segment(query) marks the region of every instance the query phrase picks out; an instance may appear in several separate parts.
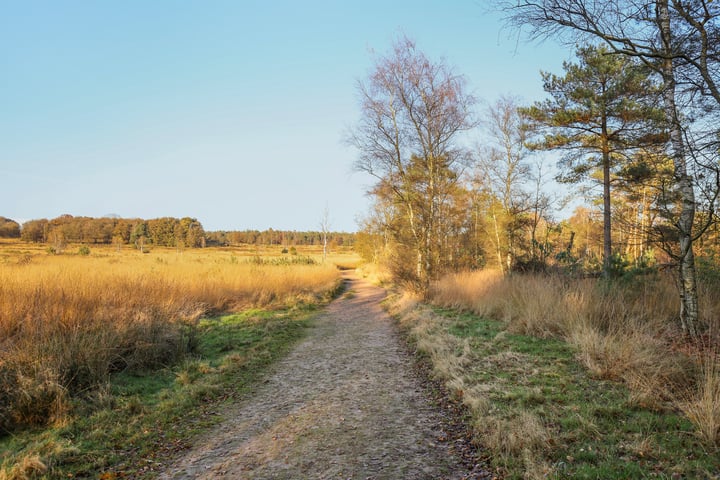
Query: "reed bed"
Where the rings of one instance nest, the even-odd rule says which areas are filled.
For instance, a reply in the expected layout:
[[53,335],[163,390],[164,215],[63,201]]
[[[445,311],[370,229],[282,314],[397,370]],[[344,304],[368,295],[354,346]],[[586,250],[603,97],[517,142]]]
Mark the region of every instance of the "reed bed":
[[229,252],[156,252],[144,255],[134,251],[117,253],[109,251],[88,256],[23,253],[4,256],[0,271],[0,433],[23,425],[62,422],[70,408],[70,398],[85,394],[104,382],[111,373],[120,370],[154,368],[172,364],[192,350],[194,345],[194,326],[197,318],[212,312],[234,311],[251,307],[291,306],[315,302],[338,285],[339,274],[334,265],[287,261],[261,262]]

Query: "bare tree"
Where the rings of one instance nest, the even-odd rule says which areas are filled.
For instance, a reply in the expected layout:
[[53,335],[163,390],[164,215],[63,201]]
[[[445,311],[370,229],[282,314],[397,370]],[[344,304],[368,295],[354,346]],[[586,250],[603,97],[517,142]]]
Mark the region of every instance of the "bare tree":
[[[548,193],[546,190],[546,184],[549,180],[546,166],[543,157],[536,156],[531,167],[530,177],[532,188],[530,194],[530,219],[529,224],[531,248],[530,263],[529,267],[533,269],[544,269],[546,266],[547,257],[550,252],[548,238],[550,231],[549,225],[551,221],[552,210],[552,206],[558,202],[558,193]],[[544,241],[540,241],[538,237],[538,231],[541,223],[545,223],[545,236]]]
[[360,152],[355,168],[376,177],[378,182],[371,194],[392,198],[403,217],[396,222],[395,236],[398,241],[414,252],[414,280],[421,291],[426,292],[430,281],[436,274],[439,261],[438,242],[439,215],[460,177],[460,172],[468,159],[468,152],[457,144],[458,135],[474,126],[470,110],[475,100],[464,91],[464,79],[454,74],[444,62],[432,63],[409,38],[402,38],[394,44],[391,54],[377,59],[374,70],[366,81],[358,84],[361,101],[361,118],[348,139]]
[[[530,197],[523,187],[530,176],[530,167],[527,161],[528,151],[526,147],[526,131],[523,125],[523,120],[518,111],[520,103],[517,99],[509,96],[503,96],[487,107],[483,123],[487,136],[487,142],[480,150],[476,183],[489,190],[499,202],[502,212],[491,206],[491,215],[493,222],[496,252],[502,271],[511,270],[516,258],[516,242],[523,227],[521,216],[529,209]],[[501,233],[505,240],[501,242]],[[505,251],[501,251],[504,243]],[[505,260],[503,267],[503,256]]]
[[[673,220],[677,236],[677,250],[675,255],[679,269],[680,303],[680,320],[683,330],[692,337],[698,334],[699,310],[693,244],[710,224],[696,225],[697,187],[692,167],[694,147],[686,134],[689,118],[717,111],[720,107],[720,3],[707,0],[499,0],[498,4],[508,13],[511,23],[520,27],[529,26],[531,37],[536,38],[567,34],[571,40],[591,38],[602,40],[614,53],[636,57],[661,77],[664,118],[669,135],[668,149],[674,169],[672,190],[676,213]],[[716,193],[710,193],[709,198],[713,204]]]

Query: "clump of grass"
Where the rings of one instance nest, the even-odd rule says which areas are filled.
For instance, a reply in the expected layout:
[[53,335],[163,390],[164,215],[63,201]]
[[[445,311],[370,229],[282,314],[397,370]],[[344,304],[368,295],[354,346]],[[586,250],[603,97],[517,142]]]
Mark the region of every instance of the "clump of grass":
[[495,270],[481,270],[470,272],[462,272],[445,276],[442,280],[432,285],[431,298],[435,304],[462,310],[468,310],[481,315],[496,317],[502,314],[502,307],[507,298],[502,289],[504,285],[502,272]]
[[697,388],[678,401],[678,406],[696,427],[697,435],[707,444],[715,448],[720,447],[720,358],[716,352],[710,352],[705,354],[702,360],[702,372],[699,378]]
[[0,395],[1,404],[0,409],[0,428],[7,429],[15,425],[40,425],[49,422],[53,423],[61,421],[69,410],[69,397],[67,388],[63,386],[56,369],[42,366],[36,363],[24,362],[19,365],[8,366],[4,364],[0,373],[3,389]]
[[534,414],[523,410],[516,416],[508,419],[500,418],[490,415],[475,423],[485,446],[501,457],[501,462],[510,463],[514,459],[520,459],[525,473],[536,478],[543,478],[549,470],[544,459],[551,438],[551,434],[539,418]]
[[0,480],[29,480],[47,472],[47,466],[43,463],[38,455],[30,455],[24,457],[9,470],[0,470]]
[[365,263],[360,265],[356,268],[357,274],[366,279],[370,282],[377,285],[384,285],[390,283],[392,276],[390,272],[386,270],[383,265],[376,263]]

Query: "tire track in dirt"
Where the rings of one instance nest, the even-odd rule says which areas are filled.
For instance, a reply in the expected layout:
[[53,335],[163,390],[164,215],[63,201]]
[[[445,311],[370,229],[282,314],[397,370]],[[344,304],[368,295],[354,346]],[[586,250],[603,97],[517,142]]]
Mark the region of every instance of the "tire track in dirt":
[[332,302],[325,311],[317,317],[311,330],[256,391],[225,414],[228,420],[200,440],[181,460],[161,474],[162,479],[385,479],[465,479],[467,470],[445,440],[441,416],[428,399],[421,380],[412,366],[413,361],[394,329],[392,320],[380,306],[385,291],[349,274],[346,279],[348,293]]

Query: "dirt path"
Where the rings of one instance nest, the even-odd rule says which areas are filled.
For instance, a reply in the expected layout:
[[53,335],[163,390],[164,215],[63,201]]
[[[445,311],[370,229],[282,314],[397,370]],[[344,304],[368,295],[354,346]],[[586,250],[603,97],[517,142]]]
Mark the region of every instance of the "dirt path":
[[227,415],[228,420],[204,438],[176,464],[161,475],[161,479],[218,478],[243,479],[467,479],[467,469],[451,450],[440,414],[427,399],[423,385],[412,367],[412,362],[393,329],[392,321],[379,305],[384,295],[383,290],[355,277],[348,276],[348,293],[333,302],[317,319],[310,333],[277,367],[274,373],[248,398]]

